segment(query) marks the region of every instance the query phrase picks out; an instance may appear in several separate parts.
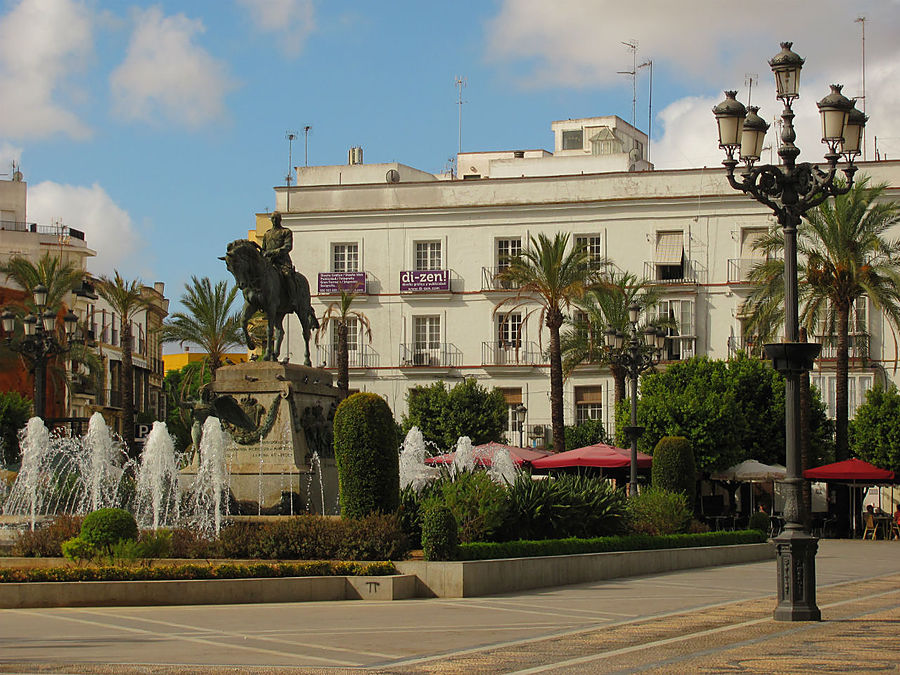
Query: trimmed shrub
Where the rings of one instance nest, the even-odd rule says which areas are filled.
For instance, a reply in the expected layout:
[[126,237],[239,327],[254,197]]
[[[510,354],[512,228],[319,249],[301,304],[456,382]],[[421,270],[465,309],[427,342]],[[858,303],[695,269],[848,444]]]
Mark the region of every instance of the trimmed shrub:
[[508,509],[507,522],[504,531],[509,539],[540,539],[578,537],[594,537],[619,533],[625,530],[625,495],[605,479],[581,475],[564,475],[543,480],[533,480],[528,473],[523,472],[518,475],[515,482],[508,488]]
[[748,529],[755,530],[765,533],[769,532],[770,524],[770,518],[768,514],[757,511],[751,514],[748,524]]
[[32,401],[13,391],[0,393],[0,465],[12,465],[21,461],[18,434],[19,430],[25,427],[31,414]]
[[50,523],[33,531],[27,530],[20,532],[16,537],[12,550],[13,555],[24,557],[62,557],[61,546],[63,542],[79,535],[83,518],[80,516],[58,515]]
[[138,527],[133,515],[126,510],[115,508],[103,508],[88,514],[84,519],[81,525],[80,537],[96,547],[105,549],[108,554],[112,546],[121,540],[136,540],[138,536]]
[[685,532],[691,521],[692,512],[688,506],[686,494],[679,492],[673,492],[656,487],[651,487],[628,499],[628,509],[629,527],[631,531],[638,534],[657,535],[665,535]]
[[766,537],[758,531],[721,531],[695,534],[679,534],[656,536],[637,534],[586,539],[575,538],[535,541],[524,540],[500,543],[480,542],[460,545],[455,556],[456,560],[477,560],[503,558],[543,556],[660,549],[762,543],[766,541]]
[[334,448],[339,477],[339,486],[342,518],[360,518],[376,512],[391,513],[397,510],[399,503],[399,466],[398,441],[395,424],[390,409],[384,399],[373,393],[355,393],[340,403],[336,411],[334,421]]
[[458,544],[458,528],[457,523],[450,509],[443,505],[437,504],[426,510],[424,514],[422,528],[422,545],[425,559],[430,561],[445,560],[453,560]]
[[89,561],[97,556],[97,551],[93,544],[89,543],[79,536],[67,540],[61,543],[61,548],[62,554],[66,559],[78,562]]
[[686,496],[689,508],[693,508],[694,496],[696,485],[696,470],[693,450],[688,439],[680,436],[667,436],[660,439],[653,452],[652,477],[652,486],[672,492],[681,492]]
[[498,530],[503,526],[507,512],[506,488],[496,483],[483,471],[463,471],[452,478],[446,477],[434,483],[429,494],[423,501],[422,509],[427,510],[441,504],[449,508],[458,525],[459,538],[460,542],[491,541]]

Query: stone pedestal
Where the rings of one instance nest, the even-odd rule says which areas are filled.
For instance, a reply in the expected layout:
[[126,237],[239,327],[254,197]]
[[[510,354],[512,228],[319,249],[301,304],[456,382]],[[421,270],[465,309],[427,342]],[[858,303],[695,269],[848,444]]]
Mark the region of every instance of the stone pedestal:
[[[233,515],[280,514],[298,513],[308,508],[315,513],[334,514],[338,512],[338,483],[333,451],[332,420],[340,398],[328,371],[294,364],[258,361],[219,368],[212,386],[213,395],[230,395],[257,426],[250,432],[225,423],[225,427],[235,441],[225,454],[233,501],[231,511]],[[194,464],[183,472],[187,479],[196,474],[198,458],[195,454]]]

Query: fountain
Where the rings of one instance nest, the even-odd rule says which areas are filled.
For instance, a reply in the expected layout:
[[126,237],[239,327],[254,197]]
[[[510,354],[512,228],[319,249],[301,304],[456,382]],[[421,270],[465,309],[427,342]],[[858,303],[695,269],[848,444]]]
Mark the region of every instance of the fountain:
[[399,461],[400,485],[401,489],[411,486],[417,493],[438,475],[438,470],[426,464],[427,450],[423,434],[418,427],[413,426],[408,432],[400,448]]
[[200,447],[200,463],[194,486],[194,510],[193,525],[205,536],[218,536],[221,529],[223,514],[223,503],[227,508],[228,476],[225,459],[226,448],[232,441],[223,429],[219,419],[211,416],[207,418],[203,426]]
[[515,481],[518,474],[519,470],[512,459],[510,452],[504,448],[500,448],[494,451],[490,467],[486,470],[490,478],[501,485],[512,485]]
[[136,474],[136,489],[134,515],[140,527],[156,529],[177,523],[180,511],[178,488],[178,470],[173,441],[164,422],[155,421],[146,442]]
[[473,471],[475,468],[475,455],[471,439],[467,436],[460,436],[456,445],[454,458],[450,468],[450,475],[455,478],[460,473],[467,471]]

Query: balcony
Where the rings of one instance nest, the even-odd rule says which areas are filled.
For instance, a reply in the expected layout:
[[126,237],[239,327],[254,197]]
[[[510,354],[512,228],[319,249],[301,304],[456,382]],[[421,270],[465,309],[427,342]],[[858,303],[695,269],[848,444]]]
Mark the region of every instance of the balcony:
[[420,343],[406,343],[400,345],[400,368],[407,369],[427,368],[434,369],[447,369],[460,366],[462,362],[462,352],[452,343],[430,343],[427,347]]
[[499,267],[482,267],[482,291],[501,291],[516,290],[518,285],[508,281],[498,279],[498,274],[505,268]]
[[106,389],[99,392],[101,395],[98,396],[96,401],[97,405],[114,408],[121,408],[123,396],[121,390],[110,389]]
[[[348,364],[350,369],[366,369],[379,367],[379,363],[380,359],[379,354],[367,345],[361,345],[354,349],[348,349]],[[320,345],[317,349],[317,362],[327,369],[337,369],[337,347],[333,345],[323,346]]]
[[762,359],[766,358],[762,342],[757,337],[751,336],[740,337],[736,336],[729,336],[727,344],[728,359],[736,358],[739,352],[743,352],[753,358]]
[[685,259],[682,264],[673,264],[655,261],[645,261],[644,266],[644,276],[650,284],[661,285],[694,284],[699,282],[699,271],[696,264],[692,260]]
[[[848,337],[848,352],[850,360],[866,361],[869,357],[870,336],[865,333],[851,333]],[[822,349],[819,355],[819,359],[824,360],[836,360],[837,356],[837,335],[831,334],[827,335],[818,335],[814,337],[814,340],[822,344]]]
[[69,237],[83,241],[86,238],[84,232],[76,229],[63,226],[45,226],[34,223],[15,221],[0,220],[0,230],[24,232],[65,237]]
[[72,391],[76,394],[90,396],[95,394],[97,390],[97,386],[95,381],[87,375],[79,373],[73,373],[71,376]]
[[542,353],[535,342],[524,342],[491,341],[482,343],[482,364],[484,368],[534,366],[542,363]]
[[753,269],[760,264],[765,262],[765,259],[759,258],[740,258],[738,259],[729,259],[727,262],[727,282],[730,284],[743,284],[750,283],[750,275]]

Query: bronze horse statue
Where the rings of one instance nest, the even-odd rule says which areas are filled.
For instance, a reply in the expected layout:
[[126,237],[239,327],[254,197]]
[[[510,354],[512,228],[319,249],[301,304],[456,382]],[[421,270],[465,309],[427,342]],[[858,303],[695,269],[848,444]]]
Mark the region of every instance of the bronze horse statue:
[[284,335],[283,322],[285,315],[292,313],[296,314],[302,326],[305,346],[305,365],[311,366],[309,343],[312,330],[318,330],[319,324],[310,302],[310,293],[308,281],[301,273],[293,271],[289,280],[284,278],[281,272],[266,260],[258,244],[245,239],[230,242],[225,257],[221,257],[241,290],[245,301],[241,316],[241,324],[247,347],[252,350],[256,346],[248,330],[248,322],[255,312],[262,311],[267,319],[267,334],[266,349],[262,360],[277,361]]

